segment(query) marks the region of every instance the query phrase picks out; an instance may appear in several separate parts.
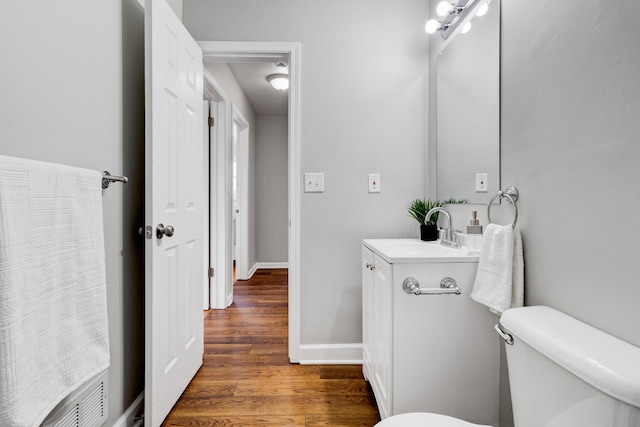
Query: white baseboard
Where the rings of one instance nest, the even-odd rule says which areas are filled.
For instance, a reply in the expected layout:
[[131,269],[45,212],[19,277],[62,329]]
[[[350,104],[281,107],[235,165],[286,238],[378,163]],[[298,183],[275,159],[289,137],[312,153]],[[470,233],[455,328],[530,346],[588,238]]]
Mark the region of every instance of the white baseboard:
[[326,344],[300,345],[299,349],[300,359],[300,364],[362,364],[362,344],[358,343],[352,344]]
[[255,274],[257,270],[262,269],[273,269],[288,268],[288,262],[257,262],[252,266],[248,272],[248,279],[251,279],[254,274]]
[[257,264],[255,264],[249,269],[248,274],[247,280],[251,279],[253,275],[254,275],[257,270]]
[[288,262],[257,262],[255,266],[256,266],[256,269],[287,269],[288,267]]
[[143,413],[144,409],[143,402],[144,404],[144,392],[139,395],[123,414],[116,422],[112,427],[130,427],[134,426],[134,418]]

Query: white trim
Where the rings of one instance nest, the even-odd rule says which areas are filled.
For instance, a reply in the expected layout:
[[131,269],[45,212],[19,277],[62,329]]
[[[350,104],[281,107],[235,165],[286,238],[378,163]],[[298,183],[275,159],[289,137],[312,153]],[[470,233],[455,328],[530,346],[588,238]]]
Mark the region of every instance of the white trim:
[[239,61],[243,59],[251,59],[260,58],[271,61],[273,57],[288,58],[290,82],[289,95],[289,114],[288,118],[289,134],[289,219],[290,223],[289,234],[289,272],[288,276],[289,308],[289,330],[288,337],[290,362],[295,363],[300,361],[300,256],[300,144],[300,64],[301,60],[300,53],[301,48],[299,43],[275,42],[229,42],[201,41],[197,43],[202,48],[204,61]]
[[[232,291],[233,271],[230,244],[231,240],[231,229],[226,225],[231,223],[231,195],[229,190],[230,174],[228,167],[231,155],[230,142],[230,131],[231,103],[227,94],[207,69],[203,69],[203,82],[205,98],[213,102],[212,111],[216,121],[211,137],[216,141],[216,147],[211,147],[209,161],[210,167],[216,171],[210,175],[210,187],[209,200],[211,205],[210,210],[210,229],[213,236],[211,240],[209,266],[215,268],[215,274],[211,281],[210,298],[210,308],[223,309],[229,306],[233,300]],[[219,176],[225,177],[219,180]]]
[[255,265],[257,270],[264,269],[288,269],[289,264],[287,263],[289,262],[257,262]]
[[[246,280],[247,280],[251,279],[257,270],[257,264],[254,264],[248,271],[247,277]],[[236,280],[244,280],[239,278]]]
[[300,357],[300,364],[362,364],[362,343],[354,343],[352,344],[321,344],[299,345]]
[[248,271],[247,278],[243,279],[238,278],[237,280],[250,280],[256,272],[260,269],[273,269],[288,268],[288,262],[255,262],[252,266]]
[[[209,277],[208,270],[210,263],[210,253],[211,243],[210,239],[212,235],[210,228],[211,226],[210,217],[211,213],[210,192],[210,147],[211,143],[210,130],[208,122],[210,116],[215,113],[211,110],[212,103],[207,100],[207,96],[205,93],[203,101],[203,121],[202,125],[203,135],[202,146],[203,150],[202,155],[203,174],[202,178],[203,198],[203,216],[202,220],[203,224],[203,252],[202,250],[203,261],[202,265],[206,272],[202,275],[203,281],[203,310],[208,310],[210,307],[210,293],[213,286],[214,278]],[[204,80],[204,72],[203,74],[203,82]]]
[[134,419],[139,415],[143,414],[144,392],[141,392],[137,397],[121,416],[115,423],[112,427],[132,427],[134,424]]

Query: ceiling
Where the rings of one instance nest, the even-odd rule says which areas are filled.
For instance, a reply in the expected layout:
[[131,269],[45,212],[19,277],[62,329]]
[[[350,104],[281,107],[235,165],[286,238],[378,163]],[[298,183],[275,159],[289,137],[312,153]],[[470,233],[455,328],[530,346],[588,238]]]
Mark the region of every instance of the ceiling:
[[231,71],[235,76],[245,95],[253,108],[256,115],[288,115],[288,90],[284,91],[274,90],[266,79],[268,75],[285,73],[288,74],[288,68],[278,67],[272,62],[239,62],[235,63],[227,63]]

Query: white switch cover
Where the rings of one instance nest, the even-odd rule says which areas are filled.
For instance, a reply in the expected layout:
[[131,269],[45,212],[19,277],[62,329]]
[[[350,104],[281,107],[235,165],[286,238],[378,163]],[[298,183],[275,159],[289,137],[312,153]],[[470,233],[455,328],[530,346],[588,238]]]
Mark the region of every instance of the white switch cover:
[[381,191],[380,188],[380,174],[369,174],[368,177],[369,189],[369,193],[378,193]]
[[475,191],[478,192],[487,192],[488,190],[488,184],[487,182],[488,178],[488,174],[486,173],[477,173],[476,176],[476,183],[475,187],[476,187]]
[[304,191],[308,193],[309,192],[324,192],[324,173],[304,173]]

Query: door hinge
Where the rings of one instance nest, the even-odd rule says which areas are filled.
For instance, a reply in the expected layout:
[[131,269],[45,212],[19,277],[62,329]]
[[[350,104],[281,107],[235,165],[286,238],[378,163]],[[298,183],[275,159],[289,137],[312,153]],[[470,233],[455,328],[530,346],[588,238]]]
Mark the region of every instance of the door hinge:
[[214,127],[215,121],[213,117],[209,117],[208,120],[208,126],[210,127]]
[[208,277],[210,278],[214,277],[214,268],[209,268],[208,271]]

